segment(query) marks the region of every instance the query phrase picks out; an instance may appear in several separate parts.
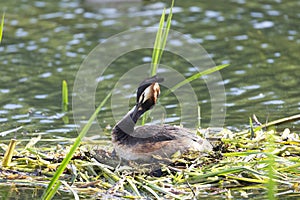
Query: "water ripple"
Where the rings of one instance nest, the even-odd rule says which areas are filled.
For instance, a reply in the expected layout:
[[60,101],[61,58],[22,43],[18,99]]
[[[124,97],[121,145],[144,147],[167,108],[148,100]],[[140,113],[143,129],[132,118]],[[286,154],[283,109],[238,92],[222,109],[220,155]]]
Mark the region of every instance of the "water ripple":
[[10,110],[22,108],[23,106],[19,104],[7,104],[2,107],[5,109],[6,109]]
[[255,22],[253,25],[254,28],[257,29],[261,29],[270,28],[274,26],[274,22],[270,21],[264,21],[260,22]]

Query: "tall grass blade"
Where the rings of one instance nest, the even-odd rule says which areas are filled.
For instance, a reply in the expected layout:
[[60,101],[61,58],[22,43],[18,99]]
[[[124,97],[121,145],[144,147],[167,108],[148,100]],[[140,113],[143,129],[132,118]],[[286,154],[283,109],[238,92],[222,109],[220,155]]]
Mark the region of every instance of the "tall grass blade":
[[41,199],[48,200],[52,199],[54,195],[55,195],[59,188],[61,184],[61,182],[56,182],[52,189],[48,191],[47,190],[47,194],[45,198],[41,197],[43,198]]
[[267,162],[268,166],[267,168],[269,180],[268,181],[266,184],[266,185],[268,192],[268,199],[271,200],[275,200],[276,186],[277,185],[275,181],[274,182],[275,174],[275,157],[272,153],[274,150],[275,149],[274,138],[272,134],[268,134],[267,141],[268,139],[269,144],[267,148],[267,150],[269,153],[267,155],[268,159]]
[[147,119],[149,115],[149,111],[145,112],[147,113],[144,113],[141,119],[141,124],[142,126],[145,125]]
[[[167,20],[166,24],[166,28],[164,30],[162,38],[162,42],[160,47],[161,51],[159,51],[158,61],[158,65],[159,64],[163,53],[166,45],[166,43],[168,36],[171,25],[172,16],[173,16],[172,10],[174,5],[174,0],[173,0],[171,5],[169,14]],[[154,73],[153,75],[155,75]]]
[[62,110],[63,112],[67,112],[68,110],[69,101],[68,98],[68,86],[66,81],[64,80],[63,79],[62,86]]
[[112,92],[110,92],[101,103],[97,108],[93,114],[90,118],[87,123],[83,128],[76,139],[69,152],[64,159],[48,185],[48,186],[42,198],[43,199],[48,199],[48,195],[47,194],[52,190],[54,185],[56,185],[60,176],[63,172],[67,166],[80,143],[82,139],[86,134],[91,126],[93,122],[96,118],[101,109],[109,98],[111,96]]
[[[68,107],[69,103],[68,96],[68,86],[66,81],[64,79],[62,82],[62,112],[64,113],[68,112]],[[65,124],[69,124],[69,117],[66,113],[62,118],[62,119],[64,123]]]
[[157,69],[159,62],[158,64],[159,59],[160,51],[162,51],[162,49],[160,49],[162,37],[165,18],[165,9],[164,9],[160,19],[158,31],[157,32],[152,55],[151,72],[151,76],[154,76],[156,73]]
[[250,139],[253,139],[255,134],[254,130],[253,129],[253,124],[252,119],[253,118],[249,117],[250,129],[251,136]]
[[[166,43],[169,31],[171,25],[172,13],[172,9],[174,5],[174,0],[172,0],[172,2],[168,18],[167,17],[166,28],[165,25],[165,14],[166,10],[164,9],[161,16],[158,29],[155,40],[152,55],[152,60],[151,65],[150,76],[152,76],[156,75],[158,66],[160,62]],[[149,115],[147,111],[144,115],[143,115],[141,124],[143,125],[146,123],[146,119],[147,119]]]
[[165,9],[164,9],[159,23],[159,27],[157,32],[155,41],[152,55],[151,72],[151,76],[153,76],[156,74],[158,66],[160,62],[162,55],[164,51],[168,35],[171,26],[172,14],[172,9],[174,5],[174,0],[172,0],[172,4],[171,5],[169,14],[165,26]]
[[17,140],[13,139],[12,138],[9,144],[8,149],[7,149],[3,158],[2,165],[4,167],[6,167],[10,165],[11,161],[15,148]]
[[5,13],[3,13],[1,22],[0,27],[0,43],[1,43],[3,35],[4,21]]
[[207,75],[220,70],[230,65],[228,64],[224,64],[222,65],[216,66],[212,68],[210,68],[204,71],[200,72],[197,73],[188,78],[177,84],[163,94],[161,98],[168,95],[184,85],[189,83],[196,79],[197,79],[202,76]]

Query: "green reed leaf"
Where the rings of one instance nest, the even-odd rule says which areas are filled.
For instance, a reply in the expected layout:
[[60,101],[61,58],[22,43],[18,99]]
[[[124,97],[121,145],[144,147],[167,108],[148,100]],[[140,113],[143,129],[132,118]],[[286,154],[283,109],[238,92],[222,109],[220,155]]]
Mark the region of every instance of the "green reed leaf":
[[224,64],[222,65],[216,66],[212,68],[210,68],[204,71],[200,72],[197,73],[188,78],[177,84],[163,94],[161,98],[168,95],[169,94],[173,92],[177,89],[183,86],[184,85],[189,83],[196,79],[200,78],[202,76],[207,75],[220,70],[230,65],[228,64]]
[[90,118],[87,123],[83,128],[76,139],[74,143],[71,147],[68,154],[66,156],[59,167],[49,183],[47,188],[45,192],[42,197],[42,199],[49,199],[49,193],[53,188],[53,186],[57,185],[59,181],[58,180],[60,176],[63,172],[69,163],[72,157],[79,145],[80,145],[81,141],[86,134],[90,128],[92,124],[96,118],[101,109],[109,98],[111,96],[112,92],[110,92],[101,103],[97,108],[93,114]]
[[68,86],[66,81],[64,80],[63,79],[62,86],[62,110],[63,112],[67,112],[68,110],[69,101],[68,100]]
[[4,21],[5,13],[3,13],[2,18],[0,25],[0,43],[1,43],[3,35]]
[[151,76],[154,76],[156,74],[157,68],[159,63],[157,62],[161,59],[159,58],[160,52],[163,50],[159,47],[161,47],[161,43],[163,32],[164,23],[165,19],[165,9],[164,9],[160,19],[158,31],[157,32],[152,55],[151,72]]

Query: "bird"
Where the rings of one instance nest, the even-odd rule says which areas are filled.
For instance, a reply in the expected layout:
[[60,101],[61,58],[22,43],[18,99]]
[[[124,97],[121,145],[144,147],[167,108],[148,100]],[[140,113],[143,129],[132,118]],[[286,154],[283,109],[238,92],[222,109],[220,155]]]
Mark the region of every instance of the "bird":
[[196,135],[192,130],[176,126],[166,124],[160,125],[146,125],[134,128],[139,118],[147,111],[153,108],[157,102],[160,92],[160,88],[159,83],[164,80],[156,75],[142,81],[138,87],[137,91],[136,102],[132,109],[117,123],[112,130],[112,142],[114,149],[114,151],[119,158],[128,161],[133,161],[145,163],[149,163],[154,161],[158,158],[165,158],[169,159],[177,152],[183,153],[189,150],[193,150],[199,152],[210,152],[213,148],[211,144],[206,140]]

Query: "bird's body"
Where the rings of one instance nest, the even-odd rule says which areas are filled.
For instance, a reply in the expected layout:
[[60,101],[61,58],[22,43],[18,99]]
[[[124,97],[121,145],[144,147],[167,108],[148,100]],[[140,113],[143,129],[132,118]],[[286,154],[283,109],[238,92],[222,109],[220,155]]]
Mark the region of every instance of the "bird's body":
[[117,123],[112,132],[112,141],[116,154],[121,158],[127,160],[132,160],[146,162],[152,162],[155,157],[169,158],[178,151],[182,153],[188,150],[194,150],[200,152],[212,151],[212,146],[208,141],[197,136],[191,130],[170,125],[147,125],[134,128],[137,121],[142,114],[153,107],[157,100],[160,90],[158,83],[158,78],[155,76],[142,82],[137,91],[137,102],[133,109],[127,113],[124,118]]
[[168,125],[144,125],[136,128],[132,134],[122,138],[115,138],[114,142],[115,150],[118,156],[126,160],[152,161],[155,156],[163,158],[169,158],[178,151],[182,153],[188,150],[193,150],[201,152],[209,151],[212,149],[211,145],[208,141],[197,136],[190,130],[174,126]]

